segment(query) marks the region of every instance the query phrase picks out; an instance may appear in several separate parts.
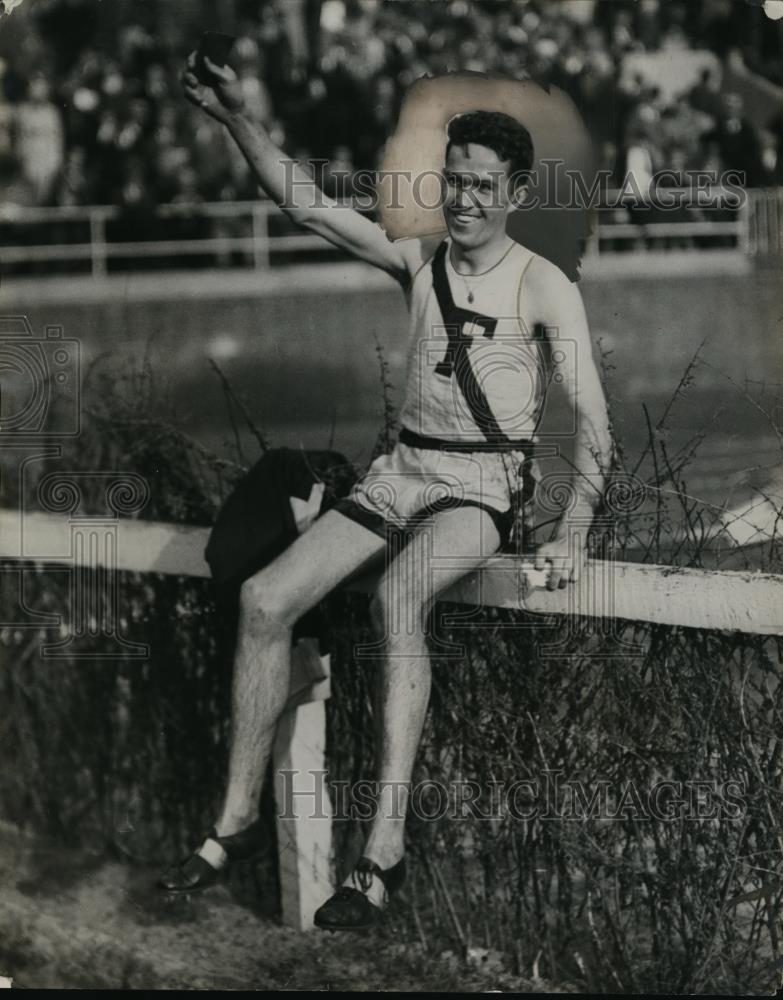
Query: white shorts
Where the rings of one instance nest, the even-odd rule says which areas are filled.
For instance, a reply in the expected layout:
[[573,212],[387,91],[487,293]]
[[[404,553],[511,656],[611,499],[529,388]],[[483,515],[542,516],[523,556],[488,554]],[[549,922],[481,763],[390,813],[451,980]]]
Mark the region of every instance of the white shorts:
[[452,451],[439,448],[427,448],[398,443],[390,454],[378,457],[344,500],[338,501],[334,509],[387,538],[390,529],[411,528],[433,513],[462,506],[474,506],[487,510],[500,533],[501,545],[507,545],[519,510],[523,524],[529,526],[536,482],[540,478],[535,459],[523,451]]

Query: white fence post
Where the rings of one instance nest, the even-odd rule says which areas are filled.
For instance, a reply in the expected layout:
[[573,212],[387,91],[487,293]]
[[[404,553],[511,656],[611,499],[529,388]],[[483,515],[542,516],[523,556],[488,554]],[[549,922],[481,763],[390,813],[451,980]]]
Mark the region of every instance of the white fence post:
[[252,232],[254,265],[255,269],[268,269],[270,265],[268,219],[269,210],[266,203],[260,202],[253,205],[252,212]]
[[92,277],[104,277],[107,272],[107,254],[105,224],[106,220],[103,212],[97,208],[91,208],[89,212]]
[[317,639],[300,639],[293,651],[291,694],[288,707],[279,721],[273,752],[273,766],[282,917],[283,923],[301,930],[312,928],[314,911],[332,894],[332,808],[327,786],[325,757],[326,721],[325,701],[329,696],[329,656],[319,656]]
[[305,703],[285,712],[279,721],[274,752],[274,776],[282,919],[283,923],[300,930],[312,929],[314,912],[333,892],[332,876],[331,805],[325,780],[325,701]]

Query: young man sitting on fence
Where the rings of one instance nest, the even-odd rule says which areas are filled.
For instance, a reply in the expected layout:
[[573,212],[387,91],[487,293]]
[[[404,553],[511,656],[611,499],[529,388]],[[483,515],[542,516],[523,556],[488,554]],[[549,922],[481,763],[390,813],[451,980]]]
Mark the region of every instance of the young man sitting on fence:
[[[398,442],[390,454],[379,457],[347,498],[322,516],[281,555],[242,586],[239,640],[234,668],[232,731],[227,790],[213,833],[196,852],[166,872],[159,884],[168,891],[190,891],[210,884],[225,865],[254,851],[259,796],[278,721],[288,698],[293,624],[350,574],[387,556],[372,609],[384,645],[378,676],[380,743],[377,810],[362,857],[342,887],[316,912],[316,924],[333,930],[371,926],[404,876],[404,818],[408,788],[428,704],[430,677],[427,643],[428,613],[437,594],[485,561],[507,541],[532,486],[533,441],[542,405],[539,349],[525,332],[540,328],[567,337],[576,350],[561,353],[559,372],[579,420],[575,454],[575,499],[549,540],[536,551],[536,567],[548,571],[547,587],[563,587],[576,578],[584,559],[586,528],[602,490],[610,452],[608,420],[580,293],[559,269],[506,236],[506,219],[525,196],[524,176],[533,162],[532,140],[525,127],[508,115],[479,109],[449,122],[444,172],[444,212],[448,235],[391,242],[374,222],[322,195],[302,167],[293,168],[265,131],[247,116],[234,72],[206,61],[211,86],[198,82],[192,55],[182,78],[187,99],[224,124],[246,158],[262,189],[296,222],[395,277],[406,294],[411,314],[409,377]],[[404,527],[406,546],[392,559],[391,533]]]

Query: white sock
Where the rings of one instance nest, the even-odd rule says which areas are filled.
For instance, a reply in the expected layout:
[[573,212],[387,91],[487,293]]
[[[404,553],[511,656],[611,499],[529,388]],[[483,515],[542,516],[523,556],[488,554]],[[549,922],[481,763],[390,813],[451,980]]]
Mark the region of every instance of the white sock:
[[216,870],[222,869],[226,864],[228,860],[228,856],[222,846],[214,839],[208,837],[196,853],[200,857]]

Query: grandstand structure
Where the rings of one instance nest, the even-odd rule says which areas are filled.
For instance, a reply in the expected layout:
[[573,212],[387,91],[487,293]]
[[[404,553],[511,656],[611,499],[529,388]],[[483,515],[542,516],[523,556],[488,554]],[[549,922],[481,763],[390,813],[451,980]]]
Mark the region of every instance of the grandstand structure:
[[[752,256],[779,252],[781,243],[779,188],[783,183],[783,21],[770,21],[761,5],[707,0],[639,4],[626,0],[543,3],[536,0],[463,0],[395,3],[379,0],[225,0],[217,4],[181,2],[90,4],[49,1],[17,8],[0,30],[0,75],[3,97],[0,119],[0,236],[6,273],[12,276],[186,267],[265,266],[324,259],[324,242],[291,229],[272,206],[258,200],[248,169],[219,128],[180,99],[178,70],[204,27],[217,27],[237,35],[233,59],[254,112],[293,158],[326,162],[325,186],[350,195],[352,176],[381,168],[384,143],[393,130],[405,93],[416,79],[457,71],[488,72],[561,89],[579,109],[595,147],[596,165],[606,177],[605,196],[630,181],[638,199],[601,199],[586,254],[634,251],[733,249]],[[706,176],[719,189],[727,173],[750,191],[743,207],[699,201]],[[649,206],[649,181],[664,174],[668,194],[683,190],[692,196],[672,211]]]

